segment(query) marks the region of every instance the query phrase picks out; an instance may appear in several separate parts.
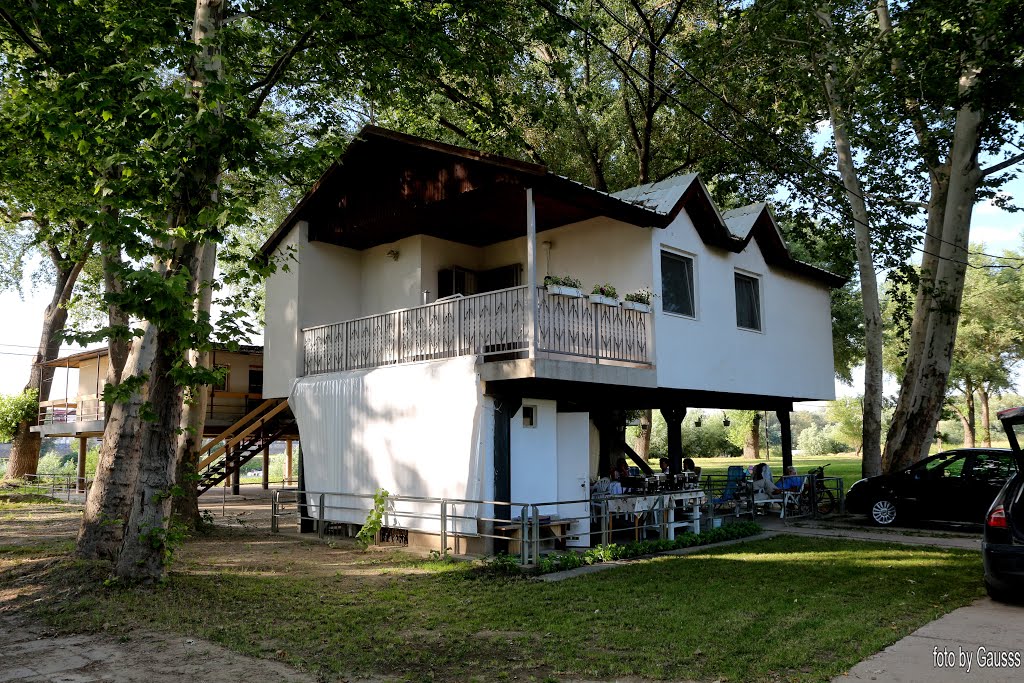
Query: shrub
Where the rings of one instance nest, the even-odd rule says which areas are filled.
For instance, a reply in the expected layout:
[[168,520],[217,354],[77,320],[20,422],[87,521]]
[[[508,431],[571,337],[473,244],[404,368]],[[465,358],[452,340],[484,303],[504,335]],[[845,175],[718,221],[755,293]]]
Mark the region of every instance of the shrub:
[[615,288],[611,285],[607,283],[603,285],[595,285],[590,294],[604,296],[613,299],[618,299],[618,294]]
[[651,301],[651,292],[647,290],[639,290],[639,291],[631,293],[625,295],[624,300],[641,304],[650,305]]
[[544,285],[555,285],[574,288],[578,289],[582,289],[582,282],[580,279],[569,276],[559,276],[547,275],[544,279]]
[[796,442],[804,455],[822,455],[839,453],[852,450],[848,445],[834,438],[831,431],[827,429],[820,430],[813,425],[801,431]]

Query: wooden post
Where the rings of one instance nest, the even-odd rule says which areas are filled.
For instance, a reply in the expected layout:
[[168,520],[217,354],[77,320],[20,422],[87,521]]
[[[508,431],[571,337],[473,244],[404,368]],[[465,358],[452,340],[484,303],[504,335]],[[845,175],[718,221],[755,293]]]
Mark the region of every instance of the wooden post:
[[284,478],[285,483],[289,485],[292,483],[292,439],[286,439],[286,460]]
[[270,455],[269,451],[270,447],[270,442],[265,442],[263,449],[262,485],[263,490],[267,490],[269,486],[269,477]]
[[789,410],[779,410],[775,412],[780,422],[781,430],[781,443],[782,455],[783,475],[785,473],[786,468],[793,465],[791,417]]
[[86,461],[87,451],[87,437],[79,437],[79,450],[77,466],[77,492],[85,492]]

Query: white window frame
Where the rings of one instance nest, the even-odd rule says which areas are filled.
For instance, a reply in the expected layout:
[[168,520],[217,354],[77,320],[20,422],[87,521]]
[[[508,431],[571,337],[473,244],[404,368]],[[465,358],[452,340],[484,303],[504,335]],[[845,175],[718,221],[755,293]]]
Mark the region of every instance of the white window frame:
[[[696,254],[667,245],[661,244],[659,250],[658,257],[659,279],[659,290],[657,294],[662,299],[661,310],[666,315],[687,320],[700,320],[700,304],[698,288],[698,259]],[[689,315],[667,310],[664,305],[664,273],[661,267],[661,260],[662,252],[678,257],[690,260],[692,280],[691,285],[693,301],[693,315]]]
[[736,323],[737,329],[749,332],[764,334],[766,326],[765,315],[763,277],[761,274],[737,268],[734,271],[733,283],[734,287],[734,302],[735,302],[737,275],[745,277],[755,281],[757,284],[757,309],[760,326],[759,328],[746,327],[739,324],[738,317],[739,313],[738,309],[733,310],[736,316]]

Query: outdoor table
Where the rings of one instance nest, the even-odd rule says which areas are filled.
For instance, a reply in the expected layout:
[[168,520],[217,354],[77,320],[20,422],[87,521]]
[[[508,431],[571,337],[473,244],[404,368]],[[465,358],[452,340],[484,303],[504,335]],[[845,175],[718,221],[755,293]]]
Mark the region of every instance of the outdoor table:
[[[635,538],[639,541],[639,530],[641,518],[653,512],[661,512],[674,510],[678,501],[681,508],[690,510],[690,518],[683,521],[668,520],[666,524],[666,539],[673,539],[677,528],[692,527],[695,534],[700,532],[700,517],[693,515],[692,509],[704,502],[705,494],[700,488],[692,490],[674,491],[650,494],[625,494],[618,496],[604,498],[608,506],[608,527],[613,529],[613,515],[618,514],[628,515],[634,519]],[[600,498],[595,495],[595,500]]]

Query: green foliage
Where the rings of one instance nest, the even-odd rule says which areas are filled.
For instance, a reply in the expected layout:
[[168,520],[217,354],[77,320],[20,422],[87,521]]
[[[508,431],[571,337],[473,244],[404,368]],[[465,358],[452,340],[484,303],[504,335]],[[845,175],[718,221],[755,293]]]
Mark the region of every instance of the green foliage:
[[[688,457],[732,457],[742,453],[742,448],[731,440],[729,429],[724,426],[723,420],[716,418],[722,413],[703,413],[691,410],[684,421],[682,429],[682,446],[684,454]],[[649,457],[662,457],[667,455],[667,425],[659,411],[653,411]],[[701,427],[696,426],[697,419],[701,420]],[[635,436],[636,428],[630,428]],[[711,415],[717,415],[713,420]]]
[[834,430],[830,428],[822,429],[812,425],[799,433],[797,441],[797,445],[803,454],[812,456],[847,452],[853,450],[849,445],[838,440],[834,435]]
[[639,291],[630,293],[625,295],[624,300],[641,304],[650,305],[652,293],[648,290],[639,290]]
[[33,389],[17,394],[0,396],[0,442],[10,442],[22,422],[35,420],[38,409],[38,390]]
[[380,487],[374,494],[374,505],[365,522],[356,536],[356,542],[364,549],[368,548],[374,541],[383,524],[383,519],[388,501],[389,492]]
[[603,296],[614,299],[618,299],[618,294],[613,285],[606,283],[602,285],[595,284],[591,292],[591,294]]
[[578,289],[582,289],[582,281],[578,278],[570,276],[558,276],[548,275],[544,277],[544,285],[551,285],[560,286]]

